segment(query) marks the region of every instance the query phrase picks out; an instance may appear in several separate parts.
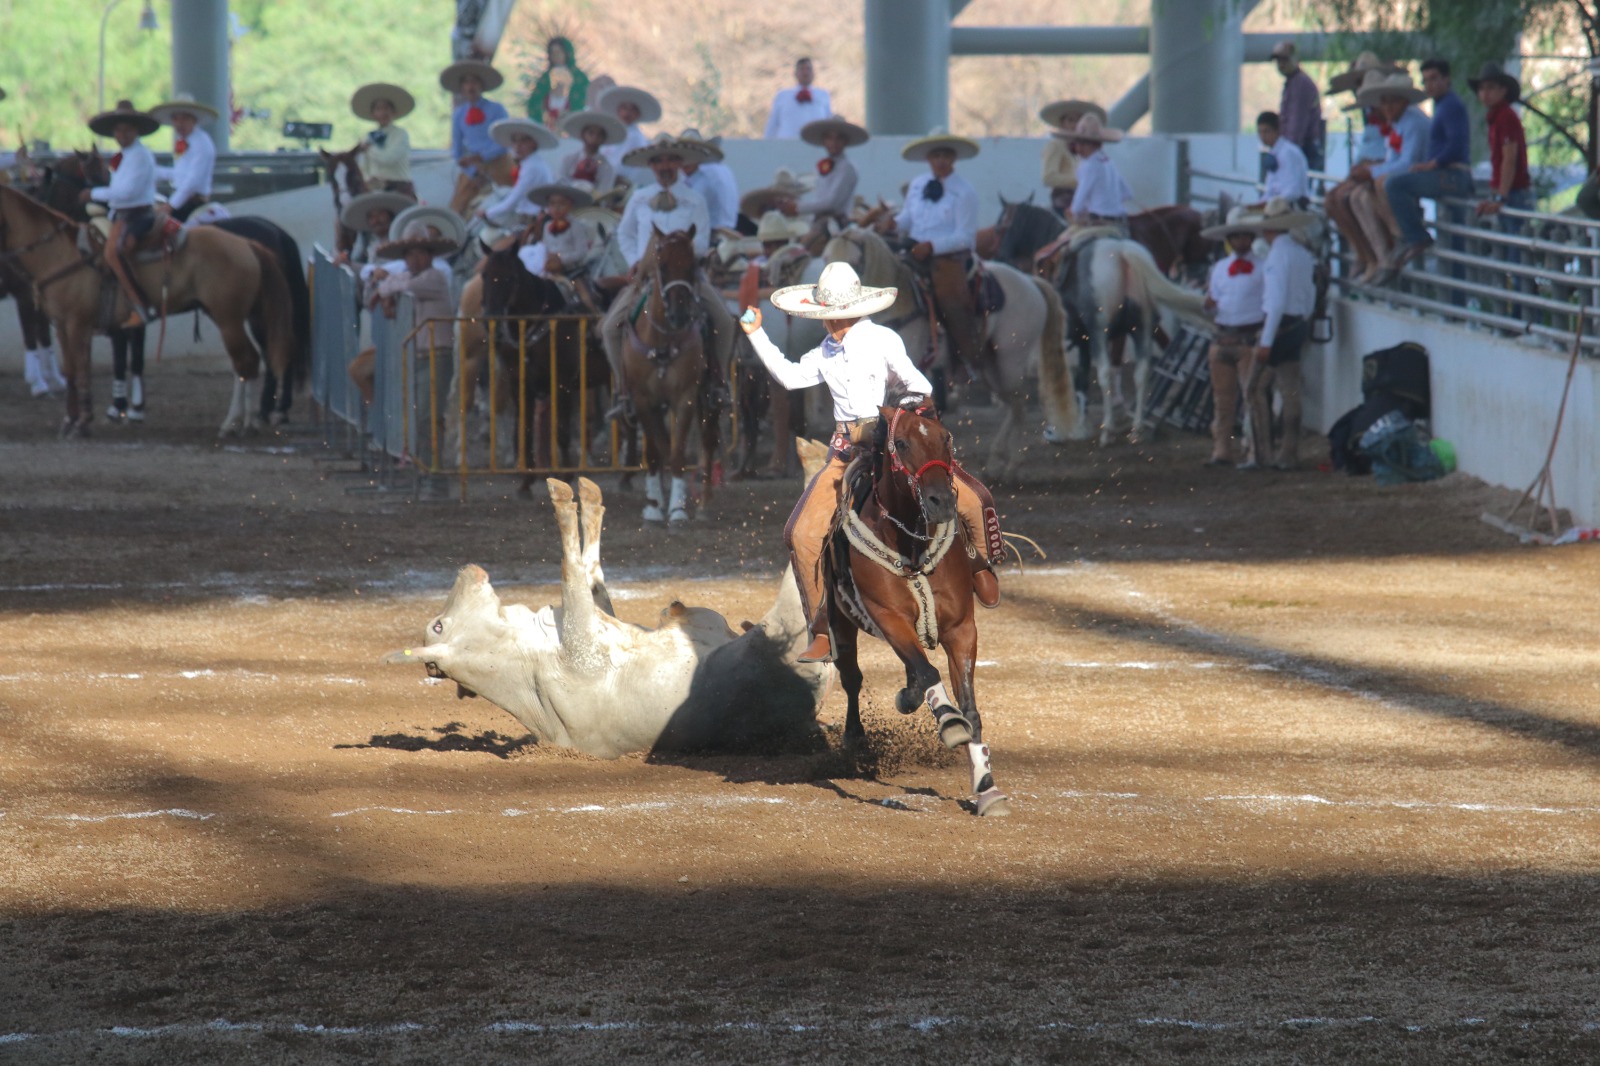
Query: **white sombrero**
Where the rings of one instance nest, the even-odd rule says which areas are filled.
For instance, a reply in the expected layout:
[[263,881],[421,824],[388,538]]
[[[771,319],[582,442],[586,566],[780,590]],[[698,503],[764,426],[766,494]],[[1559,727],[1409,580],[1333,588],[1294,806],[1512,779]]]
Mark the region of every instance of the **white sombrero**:
[[439,78],[441,86],[447,91],[453,93],[459,92],[461,81],[468,76],[477,76],[482,83],[484,92],[489,92],[501,86],[504,80],[502,75],[491,65],[477,61],[467,60],[451,64],[442,71]]
[[778,168],[771,185],[751,190],[743,194],[740,200],[740,212],[752,219],[759,219],[769,210],[773,201],[782,198],[799,198],[814,188],[814,179],[809,180],[798,178],[788,168]]
[[492,123],[489,130],[492,139],[503,146],[512,147],[514,138],[519,134],[528,136],[534,140],[539,150],[548,150],[558,147],[560,142],[558,136],[543,124],[524,118],[505,118]]
[[1061,127],[1064,121],[1070,121],[1074,124],[1085,114],[1095,114],[1104,125],[1108,120],[1108,115],[1104,108],[1093,102],[1076,99],[1065,99],[1055,101],[1044,106],[1039,113],[1040,119],[1050,126],[1056,128]]
[[772,209],[761,216],[755,236],[757,240],[762,243],[781,240],[788,241],[805,235],[809,230],[809,226],[804,220],[788,218],[778,211]]
[[712,160],[712,154],[708,147],[699,142],[687,142],[664,132],[647,144],[629,152],[622,157],[623,164],[629,166],[646,166],[654,159],[665,156],[674,156],[687,163],[704,163]]
[[[385,191],[373,191],[354,197],[345,204],[340,213],[340,222],[350,229],[365,230],[367,224],[366,217],[368,212],[375,209],[386,209],[397,215],[414,205],[415,201],[398,193]],[[394,235],[398,237],[398,230]]]
[[893,306],[898,294],[897,289],[891,287],[877,288],[864,287],[854,269],[843,261],[827,264],[815,285],[800,285],[783,288],[772,293],[770,300],[775,307],[797,317],[825,320],[866,317]]
[[1241,205],[1230,208],[1225,222],[1204,228],[1201,232],[1202,238],[1212,241],[1224,241],[1229,236],[1236,233],[1259,234],[1262,230],[1262,214]]
[[529,201],[541,207],[546,206],[550,197],[558,194],[567,197],[571,202],[574,209],[583,208],[592,205],[594,201],[592,184],[585,182],[575,182],[570,184],[564,183],[555,183],[539,186],[530,191],[527,195]]
[[1052,136],[1069,141],[1087,141],[1099,143],[1110,143],[1122,140],[1124,135],[1122,131],[1105,127],[1103,120],[1094,113],[1083,114],[1071,130],[1058,130],[1053,132]]
[[1229,213],[1228,220],[1221,225],[1209,227],[1202,231],[1202,236],[1211,240],[1222,240],[1230,233],[1247,231],[1252,233],[1291,232],[1300,230],[1318,220],[1317,216],[1309,212],[1295,210],[1286,199],[1274,198],[1258,209],[1235,208]]
[[1396,96],[1404,98],[1410,104],[1415,104],[1426,98],[1426,92],[1415,86],[1409,74],[1402,72],[1374,77],[1373,72],[1368,74],[1356,96],[1356,103],[1362,108],[1370,108],[1378,105],[1384,96]]
[[161,123],[170,125],[172,120],[177,114],[186,113],[192,115],[198,120],[216,120],[219,116],[219,112],[216,108],[197,102],[190,93],[175,93],[173,98],[151,108],[149,114]]
[[868,130],[837,116],[815,120],[804,125],[799,134],[803,141],[812,145],[821,146],[823,137],[830,132],[838,132],[844,134],[847,147],[855,147],[871,139]]
[[370,83],[357,89],[352,97],[351,104],[352,111],[359,117],[365,119],[373,119],[372,107],[379,100],[389,100],[395,109],[394,117],[398,119],[412,112],[415,106],[414,97],[405,88],[389,83]]
[[399,238],[394,237],[377,247],[376,254],[379,259],[400,259],[413,250],[421,250],[432,256],[451,254],[459,249],[459,245],[450,241],[448,237],[433,238],[429,232],[425,221],[415,220],[407,225]]
[[615,115],[597,110],[587,109],[568,114],[561,122],[561,131],[571,137],[578,139],[586,127],[593,126],[600,127],[605,133],[605,144],[620,144],[626,139],[627,133],[626,127]]
[[640,122],[656,122],[662,117],[662,109],[658,100],[649,92],[633,86],[614,86],[600,94],[593,104],[598,109],[614,115],[619,107],[625,103],[632,103],[640,109]]
[[451,242],[454,249],[459,249],[466,241],[467,227],[462,218],[449,208],[437,205],[409,203],[399,214],[392,224],[389,236],[392,241],[401,239],[410,225],[419,222],[438,229],[443,237]]
[[930,152],[939,148],[946,148],[954,151],[958,160],[972,158],[980,152],[980,145],[971,139],[950,134],[942,129],[935,129],[926,136],[907,143],[901,151],[903,160],[917,162],[925,161]]
[[1390,61],[1380,60],[1373,51],[1363,51],[1356,58],[1347,70],[1332,77],[1329,82],[1327,92],[1333,94],[1349,91],[1355,91],[1364,86],[1367,74],[1374,71],[1385,75],[1405,72],[1405,67]]

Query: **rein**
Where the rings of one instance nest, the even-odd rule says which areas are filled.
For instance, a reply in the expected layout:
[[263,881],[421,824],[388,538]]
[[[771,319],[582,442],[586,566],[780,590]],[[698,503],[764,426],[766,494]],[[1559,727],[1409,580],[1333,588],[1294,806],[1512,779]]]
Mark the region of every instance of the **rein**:
[[[0,248],[0,259],[10,264],[24,277],[32,280],[35,290],[41,294],[47,286],[83,268],[93,266],[93,259],[75,246],[79,259],[53,271],[41,278],[33,279],[31,273],[22,261],[22,256],[28,252],[44,247],[69,231],[78,232],[79,224],[67,218],[58,218],[45,235],[15,249]],[[10,225],[4,213],[0,211],[0,246],[4,246]]]

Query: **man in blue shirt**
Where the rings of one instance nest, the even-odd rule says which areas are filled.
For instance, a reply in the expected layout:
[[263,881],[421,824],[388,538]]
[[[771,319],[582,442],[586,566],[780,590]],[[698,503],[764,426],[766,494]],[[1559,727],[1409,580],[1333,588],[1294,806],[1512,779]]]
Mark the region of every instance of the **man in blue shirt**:
[[1450,65],[1446,59],[1435,57],[1424,61],[1421,68],[1424,89],[1434,103],[1426,158],[1411,167],[1408,173],[1392,175],[1384,184],[1387,201],[1400,232],[1400,242],[1390,254],[1388,264],[1393,270],[1422,255],[1433,242],[1424,226],[1420,200],[1425,197],[1435,199],[1470,197],[1473,188],[1470,164],[1470,126],[1464,103],[1451,89]]
[[504,106],[483,96],[503,83],[503,77],[489,64],[469,60],[456,63],[445,69],[440,76],[441,86],[459,99],[452,114],[451,135],[451,155],[458,168],[456,184],[450,203],[451,209],[463,217],[470,216],[472,203],[491,183],[506,186],[513,184],[513,162],[506,147],[495,140],[490,131],[495,122],[509,117]]

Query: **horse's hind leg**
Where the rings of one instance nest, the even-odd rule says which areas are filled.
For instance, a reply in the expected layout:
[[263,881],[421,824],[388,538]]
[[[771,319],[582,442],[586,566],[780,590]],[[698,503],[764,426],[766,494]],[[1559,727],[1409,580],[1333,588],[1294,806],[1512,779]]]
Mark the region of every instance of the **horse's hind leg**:
[[970,738],[966,744],[977,815],[991,817],[1010,815],[1009,799],[994,783],[989,749],[982,736],[982,723],[975,699],[975,671],[977,640],[977,626],[970,616],[966,622],[945,634],[943,642],[947,655],[949,680],[961,713],[970,727]]
[[246,332],[244,320],[237,318],[220,318],[213,316],[235,371],[234,391],[229,411],[219,430],[219,437],[258,432],[260,428],[259,414],[252,400],[254,382],[260,371],[260,355]]
[[1115,379],[1115,371],[1112,365],[1109,343],[1103,330],[1096,332],[1091,342],[1094,363],[1101,392],[1103,405],[1100,444],[1104,446],[1111,444],[1113,436],[1118,392]]
[[1132,426],[1129,435],[1130,441],[1137,443],[1141,436],[1145,422],[1149,376],[1153,352],[1152,321],[1149,317],[1136,333],[1133,340],[1134,352],[1133,369],[1135,396]]
[[851,622],[836,613],[830,618],[836,668],[847,699],[847,709],[843,740],[847,749],[851,748],[865,740],[865,730],[861,719],[859,699],[864,677],[858,662],[859,631]]

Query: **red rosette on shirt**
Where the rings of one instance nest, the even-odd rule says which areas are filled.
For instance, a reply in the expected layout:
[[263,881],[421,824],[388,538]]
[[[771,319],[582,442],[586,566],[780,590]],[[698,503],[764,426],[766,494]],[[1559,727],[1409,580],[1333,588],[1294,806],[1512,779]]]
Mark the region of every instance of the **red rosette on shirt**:
[[186,139],[180,139],[175,142],[174,151],[174,156],[181,156],[187,152],[189,146]]
[[826,177],[833,172],[835,166],[834,161],[831,157],[820,160],[817,164],[816,168],[820,176]]
[[570,221],[565,218],[551,221],[546,227],[547,232],[554,235],[559,235],[566,232],[570,227]]
[[476,126],[481,125],[485,122],[486,118],[484,111],[478,105],[472,105],[467,111],[465,115],[465,123],[470,126]]
[[1230,265],[1228,269],[1228,277],[1253,274],[1253,263],[1246,259],[1240,258],[1236,258]]
[[123,159],[123,153],[119,151],[109,158],[107,162],[110,169],[114,171],[118,169]]
[[801,88],[796,94],[796,102],[804,104],[812,102],[813,97],[811,91],[807,88]]

